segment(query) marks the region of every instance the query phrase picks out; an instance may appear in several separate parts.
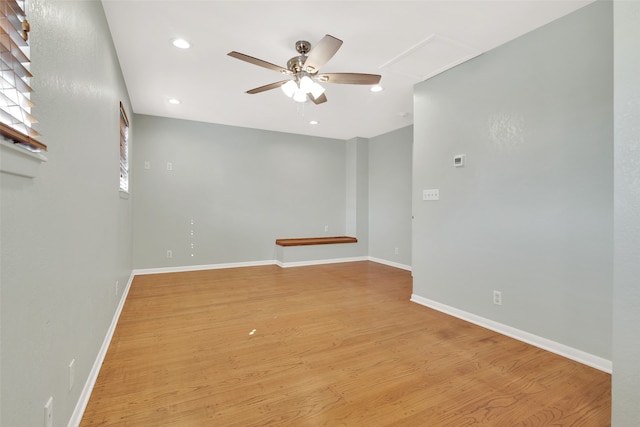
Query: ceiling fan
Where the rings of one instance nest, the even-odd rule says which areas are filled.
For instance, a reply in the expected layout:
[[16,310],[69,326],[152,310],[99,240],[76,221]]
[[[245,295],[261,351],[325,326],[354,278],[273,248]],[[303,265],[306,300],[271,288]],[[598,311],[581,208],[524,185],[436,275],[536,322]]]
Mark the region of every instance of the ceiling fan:
[[327,34],[318,43],[312,50],[309,41],[300,40],[295,43],[296,51],[301,55],[291,58],[287,63],[287,69],[260,59],[234,51],[227,53],[232,57],[269,69],[277,71],[292,78],[272,83],[249,90],[245,93],[256,94],[280,87],[287,96],[298,102],[304,102],[310,100],[317,105],[328,101],[321,83],[353,84],[366,85],[377,85],[382,76],[374,74],[350,73],[319,73],[320,68],[332,58],[341,46],[343,41]]

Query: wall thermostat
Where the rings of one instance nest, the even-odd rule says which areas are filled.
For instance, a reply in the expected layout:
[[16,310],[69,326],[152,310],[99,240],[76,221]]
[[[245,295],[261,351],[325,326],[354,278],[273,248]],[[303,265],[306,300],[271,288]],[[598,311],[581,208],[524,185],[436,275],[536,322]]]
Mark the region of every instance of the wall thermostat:
[[454,167],[461,167],[465,165],[465,156],[464,154],[462,155],[456,155],[453,160],[453,163]]

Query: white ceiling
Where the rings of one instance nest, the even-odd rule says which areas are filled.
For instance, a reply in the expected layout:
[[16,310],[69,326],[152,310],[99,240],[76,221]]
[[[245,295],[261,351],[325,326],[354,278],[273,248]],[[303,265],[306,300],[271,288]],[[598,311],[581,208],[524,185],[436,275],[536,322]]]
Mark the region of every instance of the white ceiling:
[[[137,113],[347,140],[356,137],[370,138],[413,123],[413,85],[586,5],[591,1],[562,0],[376,1],[270,1],[102,0],[103,5],[132,103],[133,112]],[[382,93],[370,93],[369,86],[325,84],[328,102],[319,105],[295,103],[277,89],[253,95],[245,94],[246,90],[284,79],[279,73],[229,57],[227,53],[233,50],[285,67],[288,59],[297,55],[294,45],[297,40],[319,41],[326,33],[345,41],[336,55],[322,68],[320,72],[351,72],[381,74]],[[193,47],[182,51],[172,46],[172,39],[186,38]],[[171,98],[181,99],[181,105],[172,105],[167,102]],[[320,121],[316,126],[308,124],[311,119]]]

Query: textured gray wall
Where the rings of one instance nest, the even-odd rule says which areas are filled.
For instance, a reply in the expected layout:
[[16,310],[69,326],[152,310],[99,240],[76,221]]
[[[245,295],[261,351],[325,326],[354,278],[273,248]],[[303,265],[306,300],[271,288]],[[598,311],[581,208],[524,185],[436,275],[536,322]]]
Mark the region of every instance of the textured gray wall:
[[[345,235],[358,237],[358,242],[350,250],[350,257],[362,257],[368,255],[369,232],[368,228],[369,216],[368,206],[369,194],[368,171],[368,139],[357,137],[344,142],[346,146],[345,181]],[[336,253],[335,259],[342,250],[338,251],[334,248],[327,249]],[[323,259],[321,256],[315,259]]]
[[370,233],[369,252],[370,256],[406,266],[411,266],[411,195],[413,132],[413,125],[369,139],[369,191]]
[[[31,0],[29,17],[31,28],[35,114],[39,121],[37,127],[49,147],[48,162],[41,165],[37,175],[33,180],[1,174],[1,372],[1,425],[6,427],[43,426],[43,408],[49,396],[53,396],[54,426],[63,426],[67,424],[102,343],[132,269],[132,224],[131,201],[119,197],[119,101],[129,102],[100,2]],[[76,385],[69,391],[68,364],[75,357]],[[115,292],[116,279],[120,285],[119,296]]]
[[[275,260],[275,238],[312,237],[344,234],[346,225],[346,141],[139,115],[135,115],[136,141],[134,148],[135,165],[133,194],[134,206],[134,268],[151,268]],[[166,250],[172,250],[173,258],[167,259]],[[172,171],[167,170],[167,163],[172,163]],[[149,161],[149,170],[143,167]]]
[[347,169],[348,173],[353,168],[351,172],[354,176],[355,186],[352,196],[355,200],[355,232],[354,236],[358,238],[358,246],[356,255],[363,256],[368,255],[369,237],[369,211],[368,207],[369,201],[369,140],[365,138],[357,137],[346,142],[351,149],[351,153],[356,155],[348,164]]
[[613,397],[612,418],[614,427],[640,426],[640,334],[640,258],[640,54],[640,2],[616,1],[614,5],[615,28],[614,32],[615,48],[614,52],[615,86],[615,202],[615,244],[613,350]]
[[[414,294],[490,319],[607,359],[611,359],[613,240],[613,190],[612,7],[610,2],[597,2],[416,86],[413,185],[413,258]],[[422,189],[440,189],[440,201],[422,201]],[[453,156],[466,153],[467,167],[453,168]],[[492,290],[502,291],[503,306],[492,304]]]

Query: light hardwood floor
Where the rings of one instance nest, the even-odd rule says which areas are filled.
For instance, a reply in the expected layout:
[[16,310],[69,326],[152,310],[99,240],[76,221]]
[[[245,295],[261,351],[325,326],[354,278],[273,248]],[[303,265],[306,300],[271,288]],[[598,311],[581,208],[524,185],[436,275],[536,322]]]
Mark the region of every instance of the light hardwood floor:
[[349,263],[282,269],[276,266],[266,266],[141,276],[135,278],[81,426],[425,426],[578,426],[601,427],[610,425],[611,390],[610,375],[411,302],[411,273],[372,262]]

